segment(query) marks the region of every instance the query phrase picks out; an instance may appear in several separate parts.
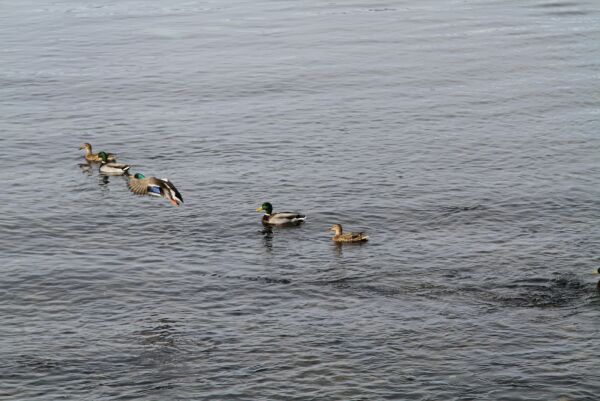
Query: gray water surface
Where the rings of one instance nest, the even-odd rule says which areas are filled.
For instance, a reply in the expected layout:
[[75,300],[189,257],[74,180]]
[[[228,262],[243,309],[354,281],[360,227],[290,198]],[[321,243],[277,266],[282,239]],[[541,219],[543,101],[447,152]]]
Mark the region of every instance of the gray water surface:
[[[0,400],[25,400],[597,400],[600,389],[600,302],[591,270],[600,266],[600,95],[600,5],[594,1],[279,1],[4,0],[0,6],[0,317]],[[162,199],[132,196],[123,177],[101,177],[95,169],[80,168],[83,141],[116,154],[136,172],[170,178],[184,196],[185,204],[177,209]],[[254,209],[267,200],[279,211],[303,211],[309,218],[302,227],[264,230]],[[371,235],[365,245],[336,247],[325,230],[333,223]]]

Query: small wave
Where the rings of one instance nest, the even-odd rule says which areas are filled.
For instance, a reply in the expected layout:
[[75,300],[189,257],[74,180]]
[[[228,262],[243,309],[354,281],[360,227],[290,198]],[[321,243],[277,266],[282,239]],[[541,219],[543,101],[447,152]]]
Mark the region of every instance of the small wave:
[[560,8],[571,7],[576,5],[576,3],[570,2],[549,2],[547,3],[543,3],[535,5],[532,7],[539,8]]
[[506,291],[514,292],[514,294],[494,294],[491,299],[505,306],[514,307],[557,307],[568,306],[579,302],[584,298],[588,296],[590,292],[590,286],[573,276],[569,275],[561,275],[549,280],[538,279],[532,280],[517,281],[504,287]]
[[213,273],[209,275],[218,279],[231,280],[241,280],[246,281],[257,282],[267,284],[280,284],[287,285],[292,283],[291,279],[262,276],[238,276],[222,275],[218,273]]
[[368,284],[356,282],[362,278],[348,278],[312,283],[316,285],[327,285],[339,290],[349,291],[358,294],[367,294],[372,296],[395,297],[404,297],[409,296],[436,299],[450,297],[466,297],[488,305],[497,305],[507,307],[522,307],[526,308],[537,307],[561,307],[574,305],[588,299],[595,286],[583,282],[573,275],[560,275],[551,279],[536,278],[529,280],[519,280],[503,285],[497,285],[492,289],[470,285],[457,287],[430,283],[408,284],[401,286],[393,286],[382,284]]
[[586,11],[580,10],[566,10],[562,11],[557,11],[547,12],[546,15],[553,16],[561,17],[576,16],[582,16],[589,15],[590,13]]
[[283,278],[263,277],[258,276],[256,277],[245,277],[241,276],[235,277],[231,277],[227,276],[226,278],[233,278],[250,281],[259,282],[267,284],[291,284],[291,280]]
[[449,216],[454,214],[475,211],[481,210],[485,210],[488,208],[480,204],[475,204],[477,205],[467,206],[455,206],[443,207],[442,209],[444,213],[443,215],[445,216]]
[[565,16],[579,16],[586,15],[590,14],[590,11],[582,10],[580,4],[572,2],[550,2],[546,3],[543,3],[532,6],[532,8],[540,9],[545,10],[544,15],[561,17]]
[[61,367],[60,362],[55,360],[28,355],[21,355],[17,360],[17,364],[35,371],[46,371],[60,369]]
[[168,324],[162,324],[149,329],[140,330],[134,333],[134,335],[140,336],[143,344],[148,345],[152,345],[168,347],[175,347],[175,342],[174,335],[176,331],[172,325]]

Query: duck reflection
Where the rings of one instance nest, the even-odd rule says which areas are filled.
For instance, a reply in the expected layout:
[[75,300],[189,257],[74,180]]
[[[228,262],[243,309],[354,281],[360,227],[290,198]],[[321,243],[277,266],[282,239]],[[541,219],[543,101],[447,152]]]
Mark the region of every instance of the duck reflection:
[[332,241],[332,248],[335,256],[340,257],[344,256],[343,255],[343,247],[342,243]]
[[264,227],[261,231],[262,234],[263,244],[268,253],[272,252],[273,248],[273,231],[272,227],[268,226],[264,226]]
[[98,175],[98,184],[103,191],[108,191],[108,187],[111,181],[111,179],[115,179],[119,180],[124,181],[126,186],[126,184],[128,180],[127,176],[120,176],[108,175],[100,173]]
[[355,242],[345,243],[341,242],[331,241],[332,243],[332,249],[335,255],[339,257],[343,257],[343,251],[344,247],[348,247],[352,248],[361,247],[365,245],[365,242]]
[[90,176],[92,175],[92,165],[91,163],[86,161],[85,163],[79,163],[78,166],[83,174]]
[[98,183],[102,191],[108,191],[108,185],[110,182],[109,177],[104,175],[100,175],[102,174],[98,175]]

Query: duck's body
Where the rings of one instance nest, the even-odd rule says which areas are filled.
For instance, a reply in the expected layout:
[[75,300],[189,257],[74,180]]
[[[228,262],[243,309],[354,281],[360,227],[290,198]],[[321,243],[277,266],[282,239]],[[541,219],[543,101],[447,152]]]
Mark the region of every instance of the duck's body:
[[130,169],[130,166],[126,164],[108,162],[108,154],[104,152],[99,152],[98,154],[101,159],[101,164],[99,170],[102,174],[111,175],[121,175],[128,174],[128,170]]
[[143,174],[137,173],[135,175],[129,177],[128,186],[133,193],[139,195],[149,195],[162,197],[166,199],[175,206],[179,206],[184,201],[181,195],[174,185],[169,180],[152,177],[145,177]]
[[301,223],[306,220],[306,216],[302,214],[298,213],[290,212],[279,212],[273,213],[273,209],[271,203],[265,202],[260,207],[255,210],[258,211],[264,211],[265,213],[261,220],[263,224],[270,225],[296,225]]
[[367,241],[369,237],[365,233],[361,232],[349,232],[343,233],[342,226],[339,224],[334,224],[330,229],[330,231],[334,231],[335,233],[332,239],[335,242],[339,243],[362,242]]
[[261,221],[265,224],[274,225],[297,224],[304,222],[306,220],[306,216],[298,213],[286,212],[277,212],[279,213],[267,214],[263,215]]
[[[89,161],[92,162],[101,162],[102,158],[97,154],[92,153],[92,148],[91,144],[87,143],[83,143],[79,148],[85,150],[85,153],[84,158]],[[116,159],[115,155],[111,154],[107,154],[107,162],[114,162],[117,160]]]
[[111,175],[123,175],[128,174],[128,170],[130,169],[130,166],[126,164],[114,163],[102,163],[99,169],[100,172],[104,174]]

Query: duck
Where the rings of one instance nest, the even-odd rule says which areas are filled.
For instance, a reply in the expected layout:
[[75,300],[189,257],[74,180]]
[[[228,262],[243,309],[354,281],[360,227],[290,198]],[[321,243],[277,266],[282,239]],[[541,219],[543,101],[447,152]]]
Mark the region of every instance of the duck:
[[[598,268],[593,270],[592,274],[596,275],[600,274],[600,268]],[[599,292],[600,290],[600,281],[598,282],[596,287]]]
[[[100,162],[102,161],[101,157],[97,154],[92,153],[92,148],[91,144],[87,143],[83,143],[79,148],[81,150],[85,150],[85,153],[84,158],[89,161],[94,162]],[[116,158],[115,155],[111,154],[107,154],[107,161],[110,162],[116,162]]]
[[168,200],[173,206],[178,206],[183,203],[183,199],[181,195],[174,185],[167,179],[163,179],[154,177],[145,177],[142,173],[137,173],[134,175],[129,177],[128,186],[131,192],[138,195],[149,195],[162,197]]
[[361,242],[367,241],[369,237],[365,233],[361,232],[351,232],[343,233],[342,224],[333,224],[329,230],[335,232],[335,234],[332,238],[333,241],[338,243]]
[[272,204],[268,202],[264,202],[260,207],[255,210],[258,212],[263,211],[265,212],[261,220],[263,224],[274,225],[282,225],[299,224],[305,221],[306,217],[304,214],[288,212],[281,212],[273,213],[273,208]]
[[102,150],[98,155],[101,159],[101,164],[99,168],[99,171],[104,174],[111,175],[128,175],[128,171],[130,168],[130,166],[126,164],[108,162],[108,154]]

